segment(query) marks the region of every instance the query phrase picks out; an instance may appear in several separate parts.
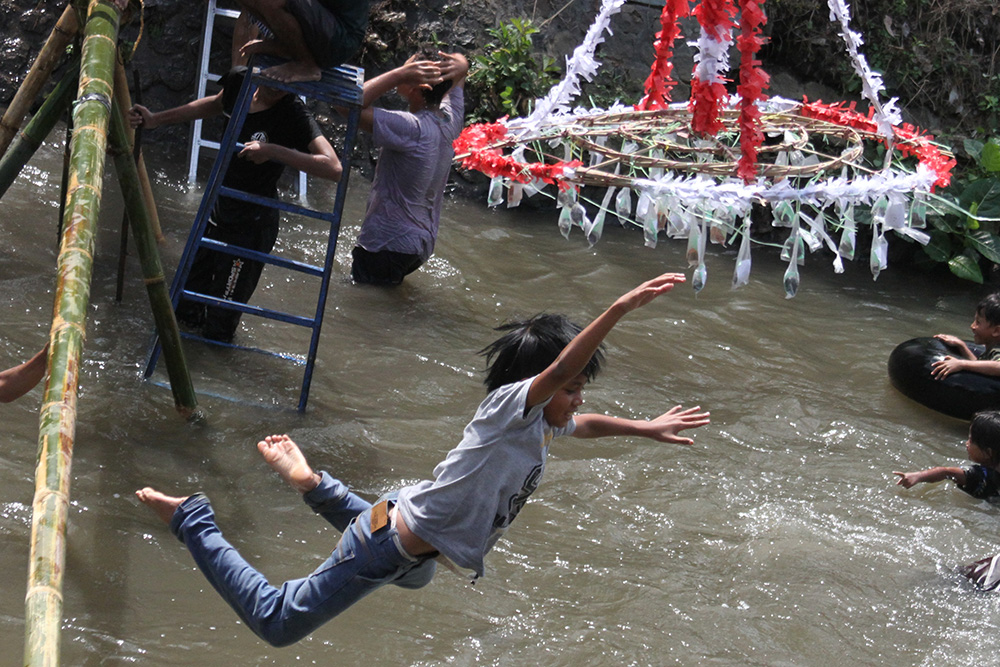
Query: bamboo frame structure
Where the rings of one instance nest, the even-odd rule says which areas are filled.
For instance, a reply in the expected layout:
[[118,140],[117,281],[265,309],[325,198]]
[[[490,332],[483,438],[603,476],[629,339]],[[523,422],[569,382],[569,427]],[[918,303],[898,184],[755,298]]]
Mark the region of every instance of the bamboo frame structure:
[[24,166],[38,149],[70,104],[79,78],[79,60],[75,59],[74,63],[69,67],[59,82],[26,126],[18,132],[16,138],[0,158],[0,199],[5,194]]
[[184,355],[180,334],[163,269],[157,250],[149,212],[140,183],[140,175],[132,156],[123,109],[116,99],[113,105],[110,136],[116,168],[119,178],[135,246],[137,250],[168,372],[170,384],[178,411],[185,417],[193,416],[197,407],[197,400]]
[[68,3],[66,7],[39,53],[28,74],[22,83],[0,121],[0,155],[6,153],[24,118],[45,82],[48,80],[55,66],[79,30],[79,22],[77,12],[72,3]]
[[44,396],[40,413],[27,592],[25,600],[25,667],[58,665],[63,602],[62,587],[66,551],[65,536],[69,502],[70,473],[75,435],[78,378],[90,292],[95,234],[100,203],[112,94],[112,83],[121,10],[109,0],[89,0],[81,56],[81,71],[77,102],[72,113],[74,124],[69,182],[61,248],[58,257],[58,273]]
[[[161,227],[150,181],[143,156],[140,151],[137,166],[139,183],[145,200],[150,224],[157,242],[164,242],[164,238]],[[128,81],[124,66],[119,60],[115,66],[114,85],[115,101],[120,105],[124,114],[131,106],[131,99],[129,95]],[[129,146],[134,144],[135,131],[129,124],[125,122],[125,129]]]

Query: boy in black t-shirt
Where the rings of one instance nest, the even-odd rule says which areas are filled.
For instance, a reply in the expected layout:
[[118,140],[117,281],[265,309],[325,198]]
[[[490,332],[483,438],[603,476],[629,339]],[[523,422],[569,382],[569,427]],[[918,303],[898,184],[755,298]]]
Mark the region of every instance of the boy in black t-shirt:
[[966,446],[968,456],[974,465],[966,467],[935,467],[917,472],[894,472],[899,478],[896,484],[909,488],[918,483],[934,483],[947,479],[955,481],[959,488],[977,498],[991,498],[1000,496],[1000,411],[981,411],[973,417]]
[[[338,182],[343,170],[336,153],[302,102],[295,95],[263,86],[257,88],[238,139],[245,147],[232,160],[223,180],[224,186],[272,199],[276,193],[278,181],[286,165],[318,177]],[[279,210],[220,196],[211,215],[205,237],[269,254],[276,240],[280,217]],[[184,289],[246,304],[254,292],[263,268],[262,263],[200,247]],[[230,115],[239,91],[244,68],[236,68],[221,79],[223,89],[218,93],[181,106],[155,113],[140,105],[133,106],[129,113],[131,126],[152,129],[162,125],[207,118],[221,114]],[[240,311],[215,308],[192,302],[182,302],[177,311],[178,319],[190,327],[201,327],[204,337],[227,342],[232,340],[241,317]]]

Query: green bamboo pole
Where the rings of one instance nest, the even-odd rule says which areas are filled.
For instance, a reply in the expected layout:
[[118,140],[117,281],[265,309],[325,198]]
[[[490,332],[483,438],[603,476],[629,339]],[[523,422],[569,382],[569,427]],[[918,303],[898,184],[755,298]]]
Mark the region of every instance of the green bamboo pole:
[[68,46],[80,29],[76,11],[70,2],[66,7],[14,97],[0,120],[0,156],[5,153],[34,100]]
[[75,434],[78,379],[89,302],[95,234],[99,212],[112,93],[112,85],[120,11],[110,0],[89,0],[81,54],[81,70],[77,101],[72,112],[74,129],[62,242],[57,262],[57,280],[49,342],[48,373],[40,415],[27,592],[25,602],[25,667],[59,665],[63,573],[65,569],[65,534],[69,501],[70,474]]
[[[146,209],[150,217],[151,228],[157,241],[162,243],[165,239],[161,227],[150,181],[143,155],[140,151],[137,167],[141,186],[146,203]],[[131,106],[131,98],[129,94],[127,75],[123,64],[119,61],[116,66],[114,83],[115,89],[115,100],[120,104],[122,109],[127,111]],[[135,130],[126,123],[126,130],[129,140],[129,145],[134,145]]]
[[25,165],[35,153],[70,104],[77,87],[79,78],[79,61],[76,59],[27,125],[19,132],[7,151],[0,158],[0,199],[4,195]]
[[184,355],[180,334],[156,245],[156,241],[140,182],[139,173],[130,149],[124,112],[116,101],[113,106],[110,138],[116,167],[126,205],[127,212],[153,313],[156,327],[161,343],[176,407],[185,417],[192,417],[197,407],[197,400]]

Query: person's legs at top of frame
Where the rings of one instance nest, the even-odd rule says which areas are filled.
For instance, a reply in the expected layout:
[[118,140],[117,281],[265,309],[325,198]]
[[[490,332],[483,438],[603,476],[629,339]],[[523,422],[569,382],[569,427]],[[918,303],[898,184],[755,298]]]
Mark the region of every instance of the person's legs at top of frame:
[[367,26],[370,0],[238,0],[243,9],[255,15],[271,31],[272,37],[261,39],[252,39],[241,47],[241,55],[246,58],[257,53],[287,58],[288,62],[270,67],[262,73],[267,77],[286,82],[320,80],[322,70],[345,62],[355,55],[360,47]]

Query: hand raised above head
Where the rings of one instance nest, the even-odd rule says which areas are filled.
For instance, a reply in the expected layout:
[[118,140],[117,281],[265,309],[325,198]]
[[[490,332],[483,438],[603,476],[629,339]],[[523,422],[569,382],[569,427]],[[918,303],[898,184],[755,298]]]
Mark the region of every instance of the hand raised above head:
[[409,58],[400,69],[403,75],[403,79],[402,83],[418,86],[431,86],[435,85],[443,80],[440,63],[428,60],[418,59],[417,54]]
[[621,306],[630,311],[645,305],[660,295],[670,291],[675,284],[686,282],[686,277],[681,273],[665,273],[653,279],[643,283],[617,299],[615,305]]

